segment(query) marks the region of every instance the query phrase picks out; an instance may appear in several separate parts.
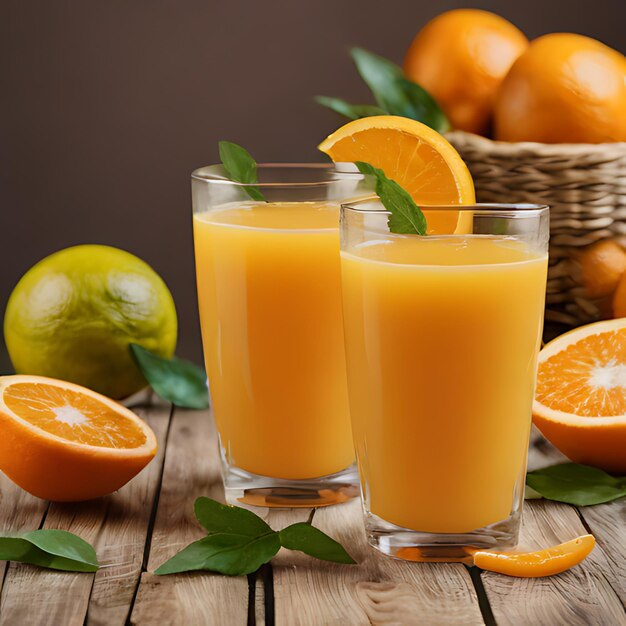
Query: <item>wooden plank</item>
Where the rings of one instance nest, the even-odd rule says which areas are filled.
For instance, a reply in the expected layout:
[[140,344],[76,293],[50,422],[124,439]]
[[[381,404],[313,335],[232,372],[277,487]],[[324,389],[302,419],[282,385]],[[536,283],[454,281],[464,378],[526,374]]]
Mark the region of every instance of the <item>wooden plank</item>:
[[145,417],[157,436],[160,447],[157,457],[144,472],[116,495],[123,496],[111,498],[96,545],[98,555],[107,566],[97,572],[91,594],[86,623],[90,625],[105,625],[124,624],[128,618],[140,578],[154,510],[154,502],[158,495],[166,452],[167,436],[172,409],[171,405],[167,404],[149,410]]
[[247,614],[247,582],[245,577],[223,577],[206,573],[175,575],[164,577],[156,576],[150,573],[143,573],[141,580],[139,591],[131,617],[131,624],[144,624],[166,626],[178,626],[185,624],[196,626],[221,624],[228,625],[246,624]]
[[[266,600],[265,596],[266,590],[261,576],[257,574],[255,582],[255,597],[254,601],[255,603],[254,608],[255,620],[254,622],[255,626],[266,626],[265,611],[265,604]],[[271,601],[273,606],[273,592],[272,594]],[[273,575],[271,571],[269,575]]]
[[71,504],[52,503],[43,527],[68,530],[82,537],[93,544],[104,567],[95,574],[54,572],[22,564],[11,564],[2,593],[1,625],[21,624],[80,625],[84,624],[89,607],[88,622],[96,624],[125,624],[140,575],[153,501],[160,480],[170,408],[161,406],[137,411],[154,429],[160,444],[160,449],[154,461],[130,483],[113,495],[88,502]]
[[[489,572],[482,572],[481,578],[496,621],[501,626],[508,625],[531,624],[535,626],[552,626],[556,624],[566,624],[570,626],[620,626],[626,624],[626,615],[620,601],[605,575],[609,566],[603,550],[597,549],[580,565],[560,575],[547,578],[523,579],[509,577]],[[521,551],[532,550],[557,544],[570,539],[586,532],[575,509],[568,505],[544,501],[527,501],[524,508],[522,528],[519,547]]]
[[[0,472],[0,533],[7,533],[23,532],[38,529],[47,510],[48,503],[29,494],[17,486]],[[0,593],[2,589],[8,564],[4,561],[0,561]],[[2,606],[0,600],[0,617],[2,612]]]
[[587,507],[579,507],[579,512],[605,554],[607,559],[608,567],[605,571],[605,575],[620,598],[624,607],[626,607],[626,499],[620,501]]
[[[598,550],[602,550],[606,558],[606,567],[603,573],[619,597],[622,603],[626,608],[626,523],[626,499],[618,501],[595,506],[577,508],[578,513],[589,530],[595,536],[598,543]],[[534,469],[567,461],[566,457],[545,440],[538,431],[534,430],[529,458],[529,468]]]
[[196,626],[219,624],[246,624],[248,608],[248,586],[246,577],[227,577],[208,573],[154,576],[151,572],[185,546],[205,534],[195,519],[193,512],[193,501],[201,495],[223,500],[223,492],[215,431],[209,412],[193,412],[176,409],[172,421],[161,490],[148,561],[148,573],[143,573],[131,617],[131,624],[192,624]]
[[316,510],[313,524],[341,542],[358,562],[358,566],[347,566],[317,561],[302,555],[290,553],[274,566],[274,594],[277,625],[310,625],[315,624],[368,625],[374,623],[449,625],[460,624],[467,625],[484,624],[473,584],[466,568],[459,564],[429,564],[404,562],[386,557],[373,550],[367,543],[362,522],[360,502],[354,501]]

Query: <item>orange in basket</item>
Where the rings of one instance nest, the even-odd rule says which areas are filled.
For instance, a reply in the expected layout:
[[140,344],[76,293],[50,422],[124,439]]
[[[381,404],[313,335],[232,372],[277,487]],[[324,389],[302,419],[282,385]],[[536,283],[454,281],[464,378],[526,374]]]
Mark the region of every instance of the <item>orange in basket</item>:
[[599,298],[611,295],[615,292],[622,276],[626,270],[626,253],[621,246],[611,240],[603,240],[586,248],[582,253],[580,259],[583,283],[586,288],[588,297]]
[[494,111],[495,139],[513,142],[526,141],[548,143],[597,143],[626,141],[626,62],[622,54],[591,38],[571,33],[553,33],[534,40],[527,49],[515,62],[499,88]]
[[498,87],[513,63],[529,44],[527,38],[519,29],[502,17],[486,11],[475,9],[458,9],[443,13],[426,24],[415,37],[405,56],[404,69],[407,77],[424,87],[440,104],[454,128],[480,134],[487,134],[491,120],[494,99]]

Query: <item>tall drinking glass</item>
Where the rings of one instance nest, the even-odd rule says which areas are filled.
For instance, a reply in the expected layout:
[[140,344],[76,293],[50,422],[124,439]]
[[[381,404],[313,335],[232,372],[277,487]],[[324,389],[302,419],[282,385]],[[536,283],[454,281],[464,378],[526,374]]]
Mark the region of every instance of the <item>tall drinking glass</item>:
[[337,165],[259,165],[259,185],[245,185],[228,180],[221,166],[204,167],[192,173],[193,217],[198,297],[205,361],[218,432],[227,500],[263,506],[316,506],[337,503],[359,493],[349,417],[341,307],[339,240],[339,202],[360,195],[361,174],[340,172]]
[[459,224],[471,225],[466,234],[422,236],[391,234],[386,223],[389,216],[377,199],[342,205],[341,254],[345,335],[351,415],[369,543],[384,553],[409,560],[469,560],[475,548],[499,549],[514,546],[518,537],[537,363],[542,327],[547,274],[548,208],[534,205],[479,205],[463,207],[428,207],[428,211],[460,211]]

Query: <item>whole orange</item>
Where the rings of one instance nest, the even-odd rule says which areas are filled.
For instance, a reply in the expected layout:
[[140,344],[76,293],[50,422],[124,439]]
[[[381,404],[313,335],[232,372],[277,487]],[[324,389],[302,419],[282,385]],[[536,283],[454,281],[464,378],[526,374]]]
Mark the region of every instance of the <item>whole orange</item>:
[[[600,298],[613,295],[626,271],[626,253],[622,247],[612,240],[604,239],[584,249],[580,256],[582,280],[588,296],[594,298]],[[621,310],[626,309],[626,300]]]
[[507,141],[530,141],[548,143],[594,143],[626,141],[626,62],[624,55],[593,39],[581,35],[565,33],[554,33],[535,39],[514,64],[499,88],[494,111],[495,139]]
[[621,275],[613,295],[612,304],[612,312],[614,318],[622,318],[626,317],[626,272]]
[[458,9],[443,13],[426,24],[419,32],[408,49],[404,62],[404,70],[408,78],[420,84],[436,99],[455,128],[479,134],[488,134],[494,100],[497,88],[513,63],[528,46],[528,40],[522,32],[504,18],[486,11],[474,9]]

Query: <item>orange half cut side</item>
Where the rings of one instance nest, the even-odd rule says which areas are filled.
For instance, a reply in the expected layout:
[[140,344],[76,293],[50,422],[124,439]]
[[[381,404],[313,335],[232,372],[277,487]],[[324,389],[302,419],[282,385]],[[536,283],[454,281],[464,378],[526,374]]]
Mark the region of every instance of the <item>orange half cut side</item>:
[[626,319],[622,318],[587,325],[560,336],[545,346],[539,354],[537,385],[533,413],[534,422],[548,440],[572,461],[597,467],[612,473],[626,474]]
[[43,377],[19,375],[0,377],[0,428],[3,435],[0,439],[0,469],[25,490],[44,499],[65,501],[87,499],[107,494],[118,489],[143,468],[156,455],[157,443],[153,430],[134,413],[110,399],[78,385]]

